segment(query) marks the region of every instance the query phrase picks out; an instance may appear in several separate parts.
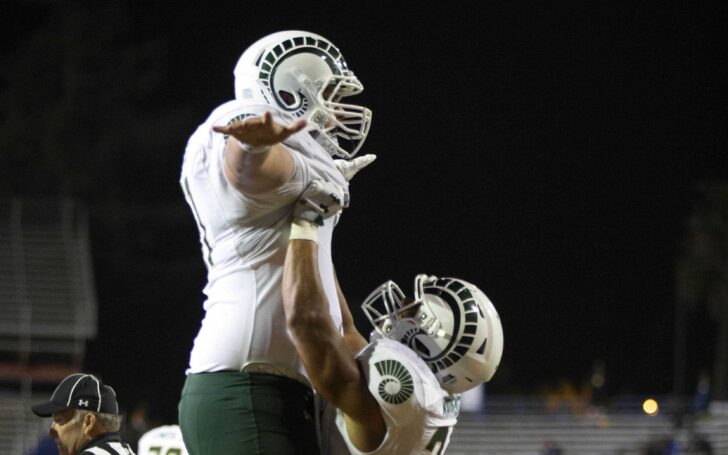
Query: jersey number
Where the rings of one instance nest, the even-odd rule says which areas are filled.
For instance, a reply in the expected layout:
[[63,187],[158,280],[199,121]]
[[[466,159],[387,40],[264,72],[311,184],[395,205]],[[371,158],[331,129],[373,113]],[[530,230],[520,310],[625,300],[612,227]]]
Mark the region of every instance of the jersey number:
[[171,448],[167,449],[167,451],[162,454],[162,447],[160,446],[154,446],[156,447],[151,447],[149,448],[149,452],[150,454],[161,455],[181,455],[181,449],[177,448]]
[[434,455],[441,455],[445,450],[447,446],[449,441],[449,437],[453,427],[439,427],[436,431],[426,447],[427,453]]

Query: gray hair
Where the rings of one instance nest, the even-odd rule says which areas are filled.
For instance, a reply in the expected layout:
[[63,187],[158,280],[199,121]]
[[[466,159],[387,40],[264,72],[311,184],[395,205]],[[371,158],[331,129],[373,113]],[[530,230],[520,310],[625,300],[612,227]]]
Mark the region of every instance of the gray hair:
[[75,414],[71,421],[72,423],[76,423],[84,419],[87,414],[94,414],[104,427],[110,432],[116,432],[120,429],[122,421],[122,416],[113,414],[105,413],[100,413],[92,411],[86,410],[79,410],[77,409]]

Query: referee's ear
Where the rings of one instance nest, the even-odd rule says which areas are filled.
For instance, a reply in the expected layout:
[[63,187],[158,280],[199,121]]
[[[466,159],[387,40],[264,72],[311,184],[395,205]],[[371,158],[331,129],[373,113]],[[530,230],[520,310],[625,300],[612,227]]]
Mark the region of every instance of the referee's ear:
[[104,426],[102,422],[94,412],[87,412],[84,417],[82,423],[82,430],[83,434],[91,438],[108,431]]

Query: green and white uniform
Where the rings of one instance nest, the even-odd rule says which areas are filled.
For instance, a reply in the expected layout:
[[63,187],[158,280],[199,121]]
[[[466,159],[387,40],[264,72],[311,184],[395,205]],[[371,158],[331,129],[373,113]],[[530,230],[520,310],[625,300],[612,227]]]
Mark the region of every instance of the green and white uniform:
[[181,432],[179,426],[175,425],[164,425],[148,431],[142,435],[138,442],[138,455],[187,455],[188,453],[184,445]]
[[[270,105],[254,105],[235,100],[219,106],[190,138],[185,152],[180,181],[186,199],[198,224],[203,257],[208,269],[204,318],[191,351],[187,382],[180,406],[180,424],[190,453],[197,453],[190,442],[191,432],[205,424],[204,419],[213,417],[234,423],[256,400],[250,400],[239,408],[227,408],[230,415],[213,415],[216,411],[208,404],[220,398],[220,388],[230,392],[231,397],[252,393],[252,387],[261,388],[261,380],[249,381],[248,375],[275,375],[280,381],[262,381],[265,387],[276,387],[284,407],[291,405],[286,399],[299,391],[295,385],[286,386],[286,382],[306,374],[287,332],[281,293],[283,268],[289,235],[293,205],[312,180],[321,179],[334,182],[348,191],[348,184],[337,169],[331,156],[305,131],[295,134],[283,143],[293,159],[294,167],[291,177],[281,187],[264,194],[249,196],[240,193],[229,183],[223,173],[226,136],[211,131],[212,125],[225,125],[233,121],[272,112],[274,122],[290,124],[292,117]],[[341,318],[331,257],[332,218],[318,232],[320,274],[334,323],[340,327]],[[228,433],[258,431],[253,424],[252,429],[230,428]],[[245,380],[229,376],[231,372],[244,376]],[[216,379],[206,377],[216,373],[224,374]],[[227,453],[241,453],[226,447]],[[258,421],[255,412],[249,418]],[[209,391],[215,398],[204,396]],[[225,377],[232,382],[224,385]],[[200,406],[210,409],[201,411]]]
[[[441,388],[436,378],[424,362],[412,350],[398,342],[373,334],[371,343],[358,354],[357,359],[365,375],[369,390],[380,406],[387,428],[387,433],[380,447],[366,454],[389,455],[443,454],[449,443],[453,427],[456,424],[460,405],[459,396],[451,396]],[[365,454],[353,446],[348,437],[342,412],[338,410],[336,418],[336,425],[351,453],[355,455]]]
[[[208,268],[208,283],[204,290],[207,298],[204,304],[205,315],[191,353],[188,374],[226,370],[240,370],[247,362],[256,361],[270,362],[303,372],[298,356],[287,334],[281,292],[283,265],[290,229],[292,206],[309,183],[316,178],[332,181],[347,189],[348,184],[338,170],[329,154],[306,132],[297,133],[284,143],[294,160],[294,171],[289,181],[274,191],[253,197],[241,194],[227,180],[223,173],[225,146],[225,135],[211,131],[212,125],[224,125],[234,120],[263,114],[266,110],[274,113],[274,121],[286,124],[291,121],[269,105],[248,106],[239,101],[231,101],[217,108],[189,139],[185,154],[180,183],[198,224],[203,257]],[[335,323],[339,326],[341,319],[331,260],[331,239],[333,219],[319,230],[319,265],[321,277]]]

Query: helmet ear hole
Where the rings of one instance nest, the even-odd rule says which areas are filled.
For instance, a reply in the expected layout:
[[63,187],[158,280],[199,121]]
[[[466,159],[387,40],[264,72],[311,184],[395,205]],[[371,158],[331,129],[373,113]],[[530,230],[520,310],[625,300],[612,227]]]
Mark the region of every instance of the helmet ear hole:
[[282,90],[278,90],[278,94],[280,98],[287,106],[288,107],[292,107],[296,104],[296,100],[295,96],[291,93],[287,91]]

